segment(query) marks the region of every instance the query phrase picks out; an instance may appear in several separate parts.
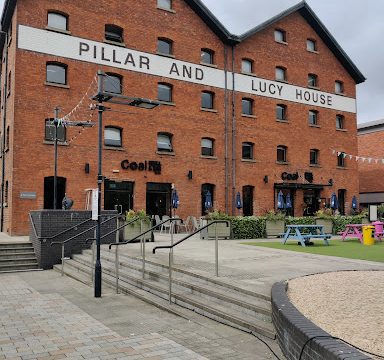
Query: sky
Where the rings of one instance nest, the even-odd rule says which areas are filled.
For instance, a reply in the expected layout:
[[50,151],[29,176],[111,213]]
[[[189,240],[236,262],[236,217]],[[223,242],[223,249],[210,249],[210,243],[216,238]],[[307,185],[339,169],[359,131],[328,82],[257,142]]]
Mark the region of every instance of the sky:
[[[384,48],[383,44],[384,24],[382,17],[384,10],[384,0],[307,0],[307,2],[340,45],[367,79],[364,83],[357,85],[357,117],[358,123],[384,119],[384,73],[383,69],[384,59]],[[202,0],[203,2],[229,31],[235,34],[241,34],[265,21],[299,2],[299,0]],[[4,0],[0,0],[0,8],[3,8]]]

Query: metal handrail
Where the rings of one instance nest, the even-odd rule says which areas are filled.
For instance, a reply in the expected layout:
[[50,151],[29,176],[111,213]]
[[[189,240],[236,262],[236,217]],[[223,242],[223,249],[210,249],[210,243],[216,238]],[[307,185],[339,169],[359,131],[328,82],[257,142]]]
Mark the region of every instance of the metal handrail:
[[[143,280],[145,277],[145,242],[144,235],[152,231],[162,225],[168,222],[178,221],[182,220],[179,218],[169,218],[159,223],[152,227],[148,230],[142,233],[142,221],[141,224],[141,230],[139,235],[129,240],[130,241],[111,243],[108,245],[110,250],[112,246],[116,246],[115,259],[115,267],[116,289],[116,293],[118,293],[119,270],[119,257],[118,250],[120,245],[126,245],[139,238],[141,239],[141,244],[142,266],[142,274]],[[171,225],[171,240],[173,244],[173,228]],[[127,224],[123,224],[126,226]]]
[[169,249],[169,303],[172,304],[172,277],[173,255],[173,248],[184,241],[212,225],[215,224],[215,267],[216,277],[218,277],[218,247],[217,224],[220,223],[226,223],[228,228],[230,225],[230,221],[226,220],[214,220],[202,227],[180,240],[173,244],[166,246],[157,246],[152,249],[154,255],[157,249]]
[[[62,264],[61,275],[64,276],[64,272],[65,254],[65,244],[86,233],[89,231],[93,230],[97,231],[96,230],[97,225],[95,225],[71,237],[70,238],[60,242],[58,241],[52,242],[51,241],[50,246],[61,244],[62,248],[61,261]],[[121,214],[122,213],[118,213],[117,215],[107,219],[100,223],[102,224],[100,225],[104,224],[109,221],[116,219],[118,219]],[[111,233],[108,233],[103,236],[106,236],[110,234]],[[114,231],[119,232],[116,228]],[[90,239],[86,239],[86,244],[87,242]],[[86,221],[82,223],[86,223],[88,221]],[[93,279],[93,275],[91,274],[91,275]],[[94,235],[96,238],[96,234]],[[136,220],[137,219],[133,220],[136,221]]]

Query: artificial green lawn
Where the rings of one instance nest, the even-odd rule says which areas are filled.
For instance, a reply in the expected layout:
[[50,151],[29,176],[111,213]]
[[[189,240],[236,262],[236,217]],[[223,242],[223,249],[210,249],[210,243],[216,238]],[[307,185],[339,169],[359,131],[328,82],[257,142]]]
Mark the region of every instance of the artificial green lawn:
[[280,242],[258,242],[242,243],[246,245],[258,246],[277,249],[322,255],[323,255],[365,260],[380,262],[384,262],[384,241],[378,242],[371,246],[363,245],[357,240],[351,239],[343,242],[339,240],[329,240],[329,246],[325,245],[324,240],[315,240],[313,246],[309,246],[303,247],[297,244],[297,241],[289,240],[285,245]]

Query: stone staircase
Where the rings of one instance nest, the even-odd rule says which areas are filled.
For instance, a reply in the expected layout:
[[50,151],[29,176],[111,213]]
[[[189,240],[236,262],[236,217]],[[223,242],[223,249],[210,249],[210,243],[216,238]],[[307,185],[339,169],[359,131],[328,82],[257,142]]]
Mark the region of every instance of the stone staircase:
[[19,271],[38,270],[38,265],[32,244],[31,242],[0,242],[0,272],[12,272]]
[[[192,316],[191,310],[195,313],[203,315],[220,322],[248,332],[253,332],[274,339],[275,333],[271,318],[271,303],[269,295],[255,292],[224,281],[219,278],[210,277],[173,266],[172,280],[172,306],[169,302],[169,284],[168,265],[152,260],[146,260],[145,278],[143,279],[141,258],[125,255],[119,255],[119,292],[133,295],[164,310],[166,310],[188,319]],[[82,254],[74,255],[72,259],[66,260],[64,270],[65,274],[74,278],[88,285],[92,285],[92,250],[85,250]],[[115,272],[115,252],[101,247],[102,277],[103,284],[114,288],[116,283]],[[54,270],[61,271],[61,265],[55,265]]]

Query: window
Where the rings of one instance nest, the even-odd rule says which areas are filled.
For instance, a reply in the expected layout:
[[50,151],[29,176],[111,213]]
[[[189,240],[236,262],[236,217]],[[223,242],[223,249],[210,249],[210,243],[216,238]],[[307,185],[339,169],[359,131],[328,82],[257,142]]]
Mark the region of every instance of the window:
[[340,93],[340,94],[344,93],[344,87],[343,82],[339,81],[335,81],[335,91],[336,93]]
[[110,24],[106,24],[105,27],[105,40],[119,43],[123,43],[123,30],[121,27],[114,25]]
[[157,150],[163,152],[173,152],[172,143],[172,134],[166,133],[158,133],[157,138]]
[[310,165],[318,165],[319,161],[319,150],[315,149],[311,149],[310,152]]
[[340,115],[336,115],[336,129],[344,129],[344,116]]
[[7,95],[8,97],[11,93],[11,70],[8,74],[8,78],[7,89]]
[[172,86],[164,83],[159,83],[158,86],[158,100],[161,101],[168,102],[172,102]]
[[5,206],[3,207],[8,206],[8,202],[9,190],[9,183],[10,182],[6,181],[5,186],[4,202],[2,205],[3,206]]
[[201,63],[208,64],[214,64],[214,53],[212,50],[206,49],[202,49],[201,52]]
[[314,110],[310,110],[309,113],[308,117],[308,121],[310,125],[318,125],[318,112]]
[[52,12],[48,12],[48,27],[59,30],[66,31],[68,30],[68,16],[60,13]]
[[[48,141],[54,141],[55,139],[55,126],[51,120],[47,119],[45,121],[45,140]],[[57,129],[57,137],[58,141],[63,142],[67,141],[66,140],[66,128],[63,126],[58,126]]]
[[214,156],[214,150],[213,146],[214,144],[214,140],[209,138],[202,138],[201,141],[201,155],[206,156]]
[[317,50],[316,41],[311,39],[307,39],[307,50],[311,52],[316,52]]
[[276,80],[282,81],[286,81],[286,69],[282,67],[276,67],[275,72],[275,76]]
[[246,159],[251,160],[254,158],[253,154],[254,144],[250,142],[243,142],[242,145],[242,159]]
[[51,83],[66,85],[67,83],[67,66],[63,64],[55,63],[47,63],[46,68],[46,82]]
[[166,55],[172,55],[173,50],[172,47],[172,41],[170,40],[159,38],[158,41],[158,45],[157,49],[158,53]]
[[170,0],[157,0],[157,7],[164,9],[171,10],[172,8],[172,1]]
[[242,114],[245,115],[253,115],[253,100],[249,99],[242,98]]
[[104,78],[104,90],[105,92],[121,94],[122,92],[122,77],[119,75],[110,73],[106,73],[106,75]]
[[9,150],[10,140],[10,128],[8,125],[6,129],[5,145],[5,150]]
[[276,118],[277,120],[286,121],[287,119],[287,108],[286,106],[282,104],[278,104],[276,107]]
[[287,161],[287,147],[283,145],[279,145],[277,148],[277,162],[284,163],[288,162]]
[[343,152],[338,152],[337,161],[337,166],[340,167],[345,167],[345,158],[346,154]]
[[316,74],[308,74],[308,86],[313,87],[317,87],[318,83],[318,78]]
[[122,130],[121,128],[113,127],[105,127],[104,132],[104,146],[121,147],[122,145]]
[[286,41],[286,32],[283,30],[279,29],[275,29],[274,34],[274,38],[276,42],[280,42],[285,43]]
[[253,61],[248,59],[244,59],[242,60],[241,71],[244,73],[253,73]]
[[214,93],[210,92],[202,92],[201,99],[201,107],[204,109],[213,109],[214,107]]

